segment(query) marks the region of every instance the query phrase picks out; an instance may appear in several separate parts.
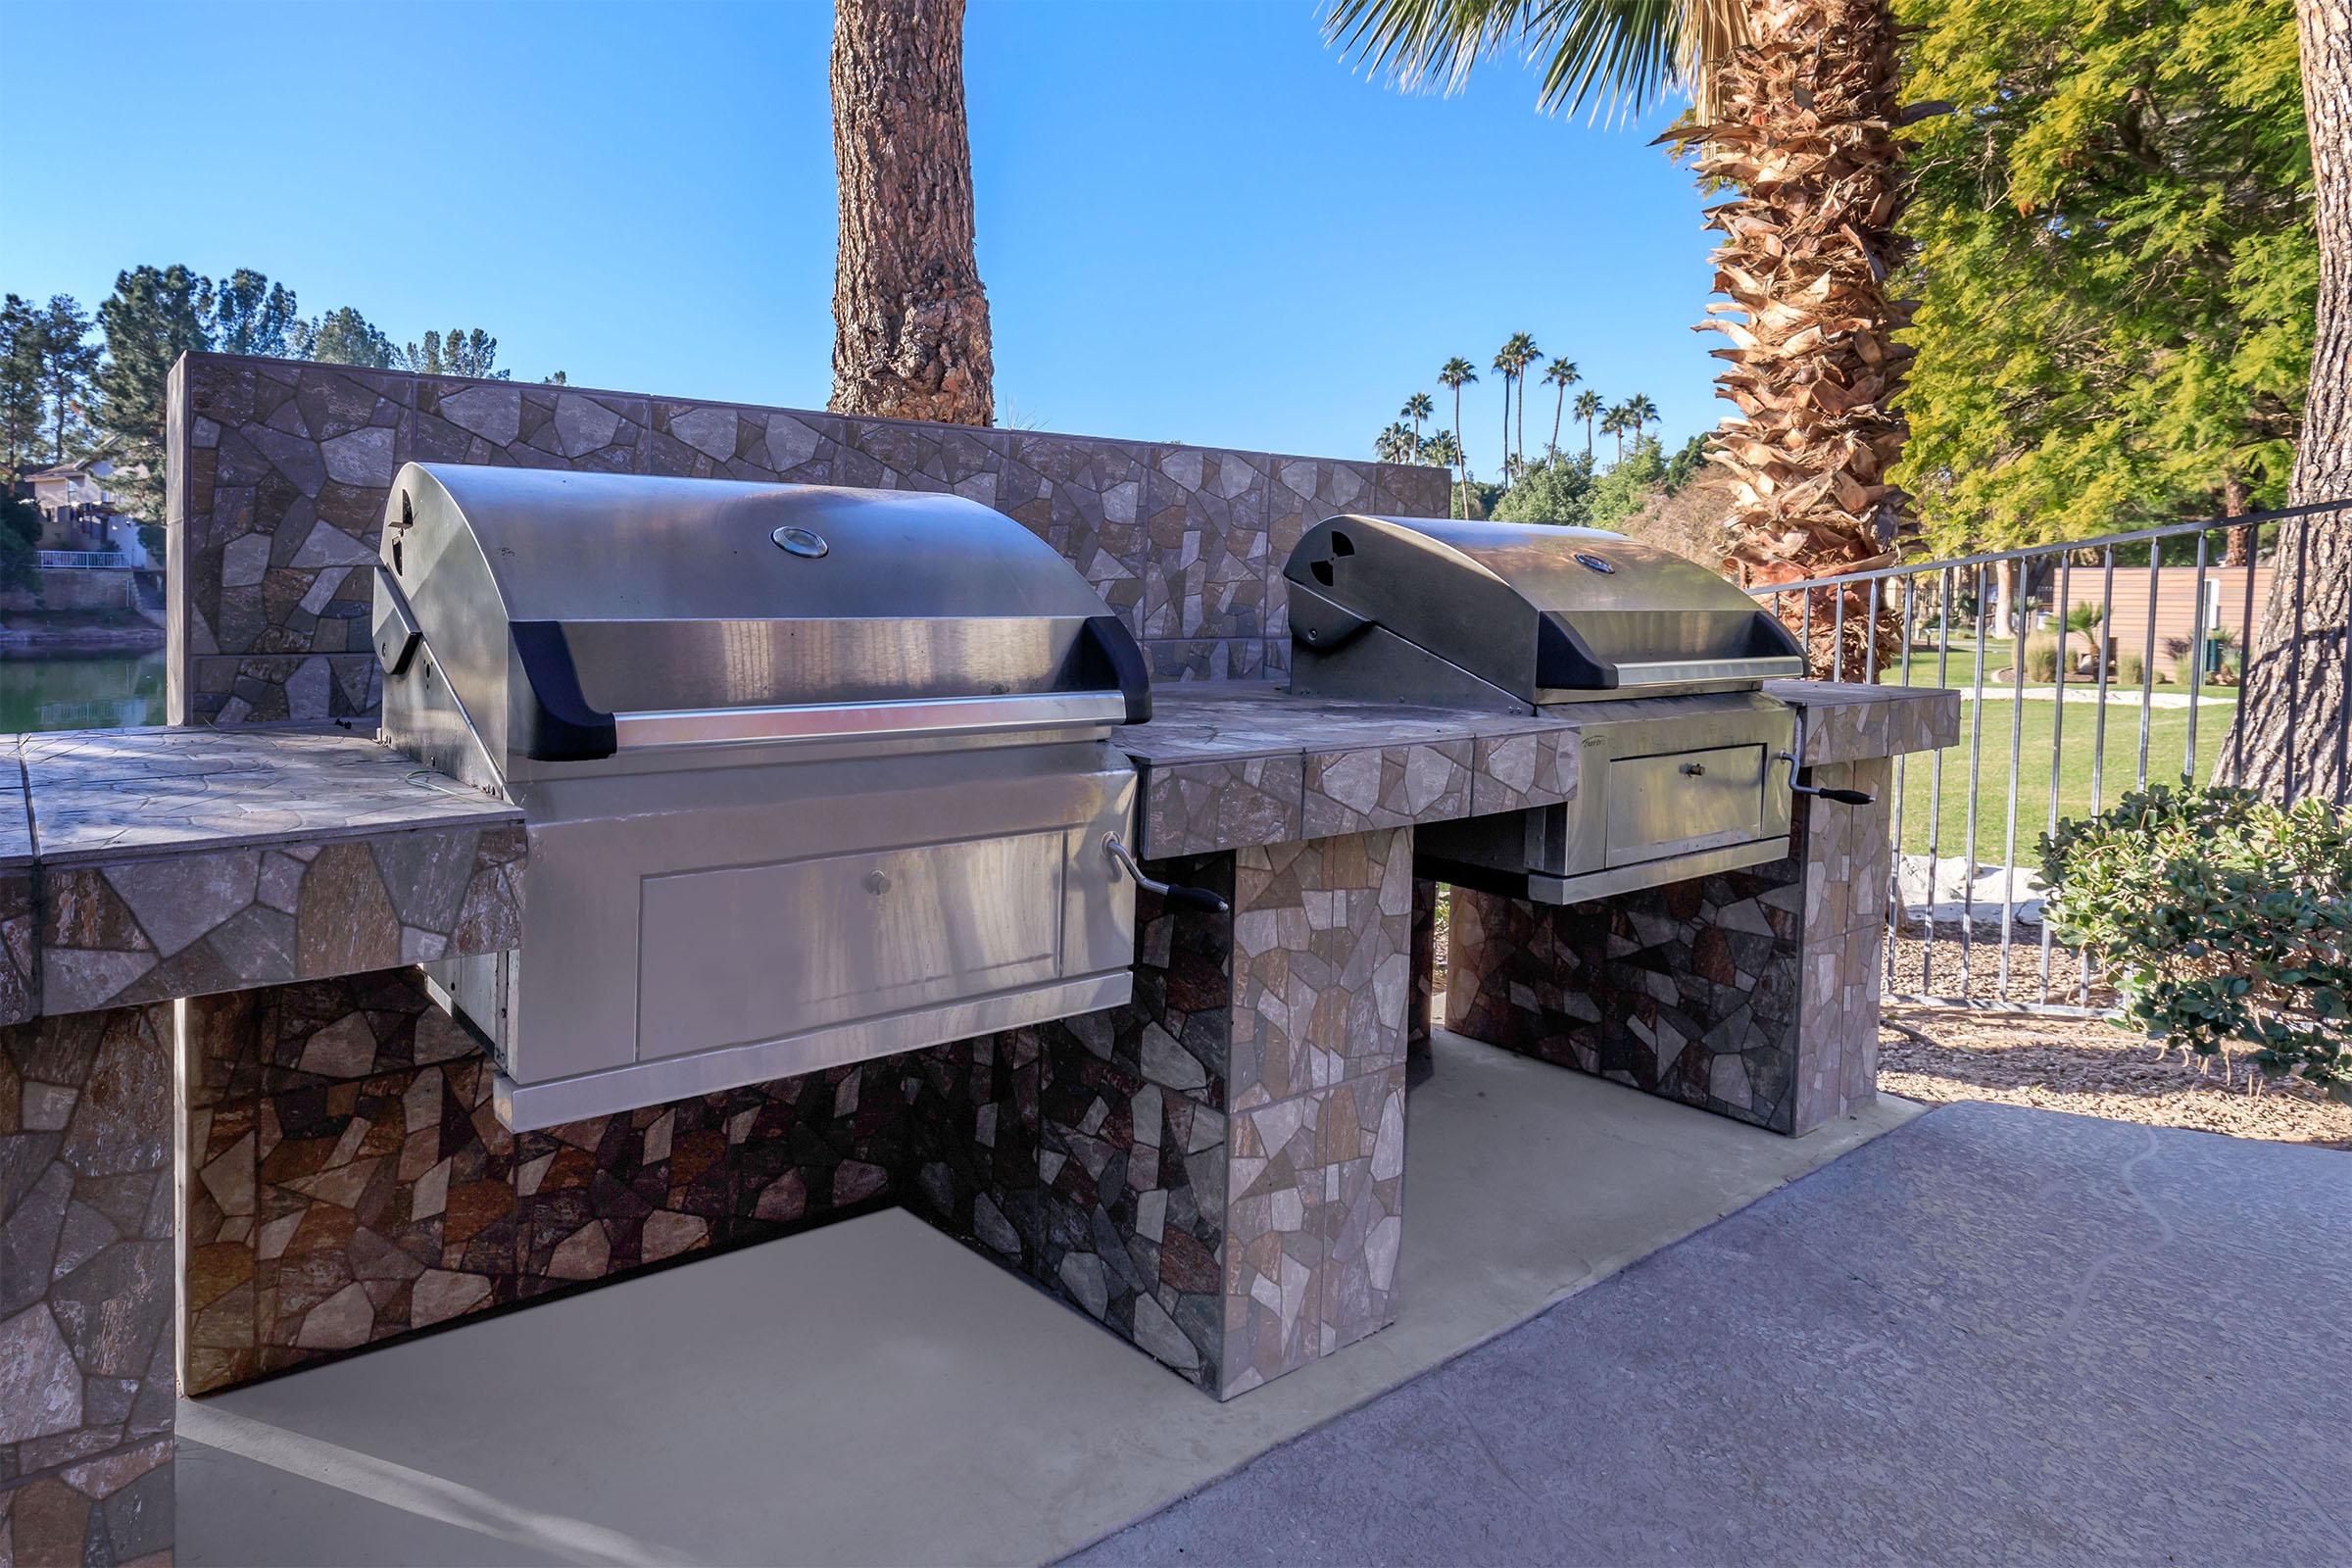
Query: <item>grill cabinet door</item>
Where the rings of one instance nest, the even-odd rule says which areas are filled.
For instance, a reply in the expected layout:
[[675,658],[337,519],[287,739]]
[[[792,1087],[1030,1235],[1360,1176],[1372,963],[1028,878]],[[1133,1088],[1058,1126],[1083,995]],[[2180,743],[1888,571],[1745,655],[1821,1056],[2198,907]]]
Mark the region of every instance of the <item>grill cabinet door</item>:
[[1615,867],[1761,838],[1766,754],[1762,746],[1736,746],[1619,760],[1610,764],[1607,782],[1606,866]]
[[1049,832],[670,874],[643,880],[639,1002],[640,1056],[646,1058],[775,1039],[807,1029],[1050,981],[1059,973],[1064,833]]

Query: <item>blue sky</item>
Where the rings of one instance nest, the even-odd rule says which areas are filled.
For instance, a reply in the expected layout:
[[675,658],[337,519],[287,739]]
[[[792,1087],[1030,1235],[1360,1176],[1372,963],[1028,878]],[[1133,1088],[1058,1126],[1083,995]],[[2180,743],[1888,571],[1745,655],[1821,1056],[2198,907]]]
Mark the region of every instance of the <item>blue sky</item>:
[[[215,275],[248,265],[297,288],[306,314],[350,303],[402,341],[453,324],[487,326],[515,374],[687,396],[820,407],[828,394],[834,199],[826,79],[829,4],[0,4],[0,61],[12,101],[0,123],[0,288],[35,297],[70,291],[93,309],[122,266],[178,261]],[[1001,420],[1074,432],[1358,457],[1415,389],[1446,400],[1433,373],[1454,352],[1482,368],[1463,410],[1473,466],[1494,471],[1501,408],[1491,356],[1513,329],[1573,360],[1605,397],[1648,393],[1673,442],[1715,421],[1706,337],[1692,333],[1709,278],[1697,192],[1648,140],[1671,114],[1620,130],[1534,113],[1535,78],[1514,61],[1490,64],[1463,96],[1408,96],[1373,81],[1322,44],[1312,3],[1095,4],[972,0],[966,59],[983,274],[993,305]],[[1531,449],[1550,400],[1530,408]]]

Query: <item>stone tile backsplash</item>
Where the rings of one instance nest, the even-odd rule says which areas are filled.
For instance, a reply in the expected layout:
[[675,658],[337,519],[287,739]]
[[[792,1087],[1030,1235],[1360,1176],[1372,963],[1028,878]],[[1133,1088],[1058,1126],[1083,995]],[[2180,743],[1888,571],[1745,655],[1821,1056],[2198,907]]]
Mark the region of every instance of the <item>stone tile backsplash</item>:
[[1444,469],[835,416],[828,414],[206,354],[189,356],[173,373],[170,445],[172,718],[175,723],[263,723],[368,716],[380,694],[368,629],[378,526],[391,480],[403,462],[425,461],[955,492],[1015,517],[1071,561],[1144,642],[1154,676],[1164,680],[1255,679],[1286,668],[1289,633],[1281,564],[1306,526],[1342,510],[1443,516],[1449,501]]

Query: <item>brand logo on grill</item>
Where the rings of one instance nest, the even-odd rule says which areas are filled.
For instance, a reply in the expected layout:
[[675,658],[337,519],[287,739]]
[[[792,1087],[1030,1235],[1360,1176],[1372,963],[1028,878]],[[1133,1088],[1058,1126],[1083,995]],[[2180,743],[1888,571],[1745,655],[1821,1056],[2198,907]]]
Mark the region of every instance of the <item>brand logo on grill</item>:
[[775,528],[770,536],[773,543],[791,554],[809,559],[821,558],[828,554],[829,547],[825,539],[814,531],[804,527],[788,525]]
[[1589,569],[1603,574],[1613,574],[1616,569],[1612,563],[1602,557],[1589,553],[1577,553],[1573,559]]

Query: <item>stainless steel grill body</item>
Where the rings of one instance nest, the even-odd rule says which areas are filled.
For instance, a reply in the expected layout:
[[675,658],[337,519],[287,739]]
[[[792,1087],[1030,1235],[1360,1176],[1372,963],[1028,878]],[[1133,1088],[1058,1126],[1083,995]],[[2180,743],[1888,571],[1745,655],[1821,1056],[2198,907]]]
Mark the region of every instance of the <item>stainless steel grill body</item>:
[[1795,751],[1794,712],[1759,691],[1763,679],[1804,672],[1795,639],[1734,585],[1690,561],[1596,529],[1348,515],[1330,518],[1305,533],[1286,566],[1293,631],[1293,689],[1299,694],[1574,715],[1581,752],[1577,797],[1562,804],[1417,828],[1416,859],[1425,874],[1513,896],[1562,904],[1778,858],[1788,854],[1791,803],[1785,755]]
[[521,806],[530,838],[530,879],[520,951],[427,966],[444,1001],[488,1038],[500,1061],[499,1108],[511,1127],[544,1126],[1112,1005],[1129,997],[1134,894],[1101,847],[1133,813],[1133,766],[1107,743],[1111,727],[1148,714],[1148,687],[1133,640],[1068,564],[1008,517],[954,496],[413,465],[394,482],[377,576],[374,624],[387,742],[442,772]]

